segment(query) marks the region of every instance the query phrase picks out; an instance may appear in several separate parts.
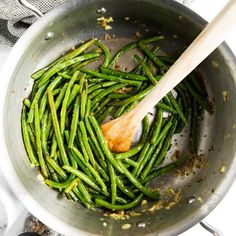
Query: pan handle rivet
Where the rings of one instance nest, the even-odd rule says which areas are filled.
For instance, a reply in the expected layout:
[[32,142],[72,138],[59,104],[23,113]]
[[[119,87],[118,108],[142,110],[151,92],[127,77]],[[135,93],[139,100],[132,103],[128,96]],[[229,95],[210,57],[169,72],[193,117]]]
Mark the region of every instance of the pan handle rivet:
[[54,33],[52,32],[48,32],[45,36],[45,40],[49,40],[53,38],[54,37]]

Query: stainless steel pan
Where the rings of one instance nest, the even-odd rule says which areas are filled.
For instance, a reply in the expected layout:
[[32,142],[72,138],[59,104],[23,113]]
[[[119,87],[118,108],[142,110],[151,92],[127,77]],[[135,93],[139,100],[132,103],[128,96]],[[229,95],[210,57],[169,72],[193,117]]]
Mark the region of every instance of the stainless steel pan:
[[[55,191],[51,190],[37,179],[37,171],[31,167],[22,142],[20,119],[23,98],[27,96],[31,89],[32,81],[29,76],[39,68],[46,65],[82,41],[95,37],[103,39],[105,33],[109,33],[113,38],[106,42],[113,49],[119,47],[125,43],[135,39],[136,32],[140,32],[144,36],[155,35],[160,32],[167,36],[160,45],[164,53],[178,55],[194,38],[199,33],[206,23],[203,19],[183,6],[173,1],[153,0],[91,0],[87,1],[79,0],[70,0],[49,12],[32,25],[14,47],[4,69],[2,79],[9,81],[8,88],[1,86],[1,92],[7,95],[5,101],[1,106],[3,136],[2,137],[1,163],[2,169],[12,188],[15,193],[27,208],[31,212],[43,222],[60,232],[71,236],[85,234],[128,235],[153,235],[165,236],[176,235],[186,230],[203,219],[208,213],[212,211],[224,196],[235,178],[236,172],[236,161],[235,157],[236,145],[236,112],[235,108],[236,94],[236,60],[227,45],[223,44],[216,50],[198,67],[207,83],[208,90],[215,103],[215,113],[211,116],[205,114],[200,126],[199,141],[199,150],[207,155],[208,163],[206,167],[194,170],[189,176],[177,177],[175,173],[171,173],[154,181],[153,185],[165,189],[171,186],[175,189],[181,189],[182,198],[179,204],[169,210],[163,209],[152,212],[146,212],[141,215],[125,220],[115,220],[103,216],[103,212],[96,212],[86,209],[79,204],[64,199],[60,199]],[[112,31],[105,32],[97,23],[97,18],[102,15],[96,10],[106,8],[105,16],[113,16]],[[222,96],[222,91],[227,91],[229,95],[228,101],[224,104]],[[120,229],[125,222],[131,224],[130,228],[126,230]],[[186,139],[180,137],[182,145],[178,148],[184,149],[186,145]],[[128,16],[130,20],[123,20]]]

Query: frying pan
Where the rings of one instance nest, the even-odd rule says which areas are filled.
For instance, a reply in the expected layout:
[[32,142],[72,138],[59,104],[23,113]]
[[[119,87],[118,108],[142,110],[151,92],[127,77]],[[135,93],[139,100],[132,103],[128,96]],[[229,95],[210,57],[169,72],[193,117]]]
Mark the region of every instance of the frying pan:
[[[57,192],[50,189],[37,179],[38,172],[31,167],[23,145],[20,122],[22,105],[22,100],[29,95],[32,86],[31,73],[51,62],[76,45],[93,37],[104,39],[105,33],[109,33],[112,38],[105,43],[114,51],[126,43],[135,40],[136,35],[149,36],[155,35],[160,33],[165,35],[165,40],[159,42],[163,54],[178,56],[200,32],[206,23],[202,18],[183,6],[173,1],[167,0],[85,0],[70,0],[46,14],[30,27],[14,47],[7,62],[2,75],[3,80],[9,81],[8,89],[5,85],[1,86],[1,92],[5,94],[5,101],[1,104],[2,134],[1,166],[5,176],[14,192],[30,212],[53,229],[70,236],[86,234],[111,235],[154,235],[163,236],[178,235],[200,221],[213,210],[224,196],[234,180],[236,173],[236,161],[235,157],[236,145],[236,114],[234,101],[236,101],[236,61],[228,46],[224,43],[216,50],[199,66],[198,71],[205,80],[210,98],[214,101],[215,111],[213,115],[205,114],[199,126],[198,143],[199,151],[207,156],[207,164],[201,168],[195,168],[189,175],[179,176],[174,171],[151,182],[153,186],[165,189],[172,187],[176,190],[181,189],[181,200],[175,207],[151,212],[147,211],[140,216],[131,217],[124,220],[117,220],[104,216],[104,211],[95,211],[89,210],[77,203],[58,197]],[[111,31],[106,31],[97,24],[97,18],[103,15],[112,16],[114,20]],[[179,147],[172,146],[165,161],[168,161],[176,148],[183,151],[187,148],[187,133],[183,132],[182,136],[177,136]],[[223,102],[222,91],[226,91],[229,95],[227,102]],[[131,225],[130,229],[123,230],[122,226],[127,223]],[[100,8],[105,8],[106,12],[101,14]],[[129,62],[125,62],[125,66],[129,66]]]

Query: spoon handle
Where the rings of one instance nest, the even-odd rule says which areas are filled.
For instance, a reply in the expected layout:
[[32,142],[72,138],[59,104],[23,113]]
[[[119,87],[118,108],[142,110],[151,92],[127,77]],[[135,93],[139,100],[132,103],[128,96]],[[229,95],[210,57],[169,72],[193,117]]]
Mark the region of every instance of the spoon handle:
[[141,121],[150,110],[169,92],[177,85],[191,72],[215,49],[222,43],[229,32],[236,28],[236,0],[231,0],[215,18],[206,27],[192,43],[183,53],[158,83],[143,100],[128,113],[126,117],[132,117],[132,121],[134,124]]

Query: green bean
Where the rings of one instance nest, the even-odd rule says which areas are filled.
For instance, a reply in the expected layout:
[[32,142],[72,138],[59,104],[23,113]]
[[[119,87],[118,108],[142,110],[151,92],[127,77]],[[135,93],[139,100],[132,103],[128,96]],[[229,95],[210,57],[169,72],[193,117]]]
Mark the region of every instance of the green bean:
[[143,147],[143,143],[141,143],[139,144],[133,148],[128,151],[123,153],[119,153],[115,155],[115,158],[119,160],[128,158],[133,156],[140,152],[140,151]]
[[80,88],[79,93],[82,94],[82,92],[84,89],[84,85],[86,77],[85,73],[84,75],[83,73],[80,78],[79,83]]
[[52,76],[60,71],[65,68],[69,66],[80,62],[86,60],[93,58],[99,57],[102,54],[98,53],[88,53],[68,60],[57,65],[56,65],[48,70],[43,76],[41,81],[40,82],[38,86],[40,87],[44,85]]
[[174,125],[172,121],[172,119],[170,119],[170,120],[163,124],[163,125],[162,129],[159,135],[155,141],[154,145],[156,146],[167,133],[169,129],[170,129],[172,125]]
[[31,75],[31,78],[35,80],[35,81],[39,79],[39,78],[43,76],[43,74],[51,67],[49,66],[46,67],[41,69],[35,72]]
[[101,148],[109,162],[113,165],[118,172],[123,173],[123,171],[121,165],[117,162],[113,156],[113,155],[109,149],[107,145],[107,143],[101,131],[98,123],[94,116],[89,116],[89,120],[91,123],[94,129],[94,130],[97,135],[98,140],[100,144]]
[[153,87],[151,84],[149,87],[137,94],[131,97],[124,100],[111,102],[112,105],[120,105],[118,106],[128,104],[132,102],[140,100],[146,96]]
[[107,194],[107,190],[106,186],[100,176],[99,174],[100,172],[102,176],[107,180],[109,180],[108,176],[106,174],[100,166],[96,163],[94,164],[95,166],[95,168],[94,168],[88,163],[85,163],[84,158],[83,158],[81,153],[74,147],[72,149],[83,162],[85,164],[86,164],[86,167],[95,178],[99,184],[102,188],[102,189],[104,192],[104,194]]
[[58,174],[65,180],[67,179],[67,176],[64,170],[58,165],[56,161],[49,157],[46,158],[47,161]]
[[104,61],[102,66],[105,67],[107,67],[109,65],[110,59],[110,53],[108,48],[100,41],[97,41],[96,40],[95,45],[99,47],[104,51],[105,57]]
[[144,144],[140,154],[137,160],[138,166],[133,169],[132,174],[135,176],[137,176],[139,168],[139,166],[141,163],[146,158],[146,154],[151,144],[147,141],[146,140],[145,144]]
[[137,101],[133,101],[135,102],[130,103],[126,106],[125,107],[123,111],[122,110],[122,115],[127,113],[131,110],[132,110],[134,106],[139,102]]
[[68,88],[68,83],[66,83],[62,88],[59,95],[57,97],[55,101],[55,105],[56,111],[60,106],[61,104],[63,99],[66,92],[67,86]]
[[80,114],[81,120],[84,120],[85,116],[86,108],[87,92],[88,91],[84,90],[82,92],[81,99],[80,110]]
[[[27,124],[26,127],[27,125],[27,130],[31,144],[32,144],[34,150],[34,147],[36,147],[35,135],[34,134],[30,126],[30,125]],[[23,128],[23,125],[22,126]]]
[[81,190],[77,187],[76,187],[72,190],[74,191],[69,193],[72,194],[70,193],[75,193],[75,194],[80,200],[82,204],[84,204],[85,207],[89,209],[92,207],[90,203],[88,203],[81,192]]
[[112,99],[117,99],[128,98],[132,96],[131,94],[119,93],[111,93],[110,95],[109,93],[109,98]]
[[138,167],[138,163],[130,159],[126,158],[122,160],[125,162],[125,163],[130,165],[134,167]]
[[191,157],[190,155],[186,155],[186,156],[180,159],[175,162],[173,162],[165,166],[159,168],[155,170],[144,179],[143,183],[146,183],[159,176],[167,173],[175,169],[180,166],[184,163]]
[[114,91],[118,90],[124,87],[124,85],[122,84],[117,84],[113,85],[107,89],[103,91],[99,94],[93,99],[93,104],[94,104],[99,101],[104,97],[110,93]]
[[54,134],[52,141],[52,143],[50,153],[50,157],[53,157],[55,159],[57,148],[57,141],[55,136]]
[[154,153],[152,153],[152,155],[150,159],[143,170],[141,174],[141,179],[145,179],[146,177],[149,173],[151,169],[152,168],[155,161],[160,151],[162,146],[165,139],[165,136],[163,136],[159,143],[156,147],[154,151]]
[[[170,128],[172,124],[172,122],[171,120],[165,124],[162,131],[158,136],[154,143],[149,147],[145,154],[145,158],[140,157],[138,160],[138,165],[136,169],[135,176],[139,176],[141,172],[144,172],[143,169],[147,163],[148,162],[149,162],[153,163],[156,158],[156,156],[154,160],[152,160],[156,154],[156,153],[153,154],[154,151],[157,145],[159,144]],[[153,134],[155,132],[154,130]],[[155,126],[154,127],[155,129]]]
[[97,166],[96,165],[96,163],[91,149],[88,142],[88,138],[87,133],[84,122],[82,121],[80,121],[79,124],[80,130],[82,135],[82,139],[86,152],[93,167]]
[[49,171],[50,175],[50,179],[51,177],[53,181],[58,182],[59,182],[58,175],[57,174],[51,166],[51,165],[47,163],[47,167]]
[[197,124],[198,108],[198,104],[196,100],[197,99],[193,99],[193,107],[191,113],[191,120],[190,137],[190,153],[195,154],[197,154]]
[[35,104],[38,103],[39,100],[41,96],[45,90],[48,84],[47,82],[45,85],[39,88],[35,94],[35,95],[32,100],[31,103],[30,109],[28,113],[27,123],[32,123],[34,118],[34,112]]
[[121,82],[119,83],[134,85],[134,86],[138,86],[142,83],[139,81],[125,79],[123,79],[119,77],[103,74],[98,72],[86,69],[82,69],[81,67],[80,71],[85,72],[83,73],[89,74],[98,78],[102,78],[103,79],[112,81],[117,82]]
[[35,115],[34,122],[35,126],[36,140],[36,150],[38,157],[39,162],[43,176],[46,178],[48,177],[48,174],[45,161],[43,155],[42,151],[41,136],[40,124],[39,115],[38,104],[36,101],[34,112],[35,110],[34,117]]
[[92,203],[91,197],[88,191],[84,185],[82,181],[80,181],[77,187],[83,196],[86,201],[86,202],[91,203]]
[[26,98],[23,100],[23,104],[28,108],[30,108],[31,104],[30,100]]
[[122,84],[116,84],[103,91],[99,94],[96,96],[95,97],[93,100],[92,105],[94,105],[99,102],[102,98],[108,95],[108,94],[121,88],[125,86]]
[[65,194],[67,198],[76,202],[80,201],[79,200],[79,199],[75,193],[74,194],[74,190],[73,193],[71,190],[71,192],[67,194],[66,192]]
[[90,85],[88,89],[88,94],[90,95],[91,94],[95,91],[96,91],[102,87],[101,83],[95,83],[94,85],[90,87]]
[[88,98],[91,100],[96,96],[102,92],[103,91],[105,90],[102,88],[100,89],[98,89],[93,92],[89,94]]
[[104,170],[99,164],[96,164],[95,170],[96,168],[99,173],[103,178],[107,183],[109,180],[109,178],[105,170],[107,169]]
[[187,120],[184,115],[180,108],[179,107],[179,106],[174,97],[172,93],[170,92],[169,91],[168,95],[167,95],[176,111],[179,115],[180,117],[186,125],[188,124]]
[[66,193],[70,193],[68,192],[72,191],[73,188],[77,186],[80,180],[79,178],[76,178],[72,180],[70,184],[67,184],[69,185],[65,188],[64,192]]
[[[40,103],[39,110],[40,120],[41,120],[45,112],[46,107],[47,103],[47,91],[45,91],[45,92]],[[60,83],[62,79],[62,77],[58,76],[49,84],[48,88],[49,88],[53,91],[56,86],[58,86],[59,82]]]
[[173,108],[174,108],[173,104],[172,104],[170,99],[168,95],[164,97],[163,98],[163,102],[167,105]]
[[118,108],[113,116],[115,118],[117,118],[121,116],[126,107],[127,105],[128,107],[128,104],[124,104],[126,105],[123,105]]
[[125,198],[118,196],[116,196],[116,202],[119,203],[124,204],[122,205],[127,204],[128,204],[127,198],[126,200]]
[[[138,41],[136,42],[131,42],[130,44],[126,45],[119,50],[114,56],[110,62],[109,67],[113,66],[118,59],[126,52],[130,50],[138,47],[139,45],[138,46]],[[140,40],[145,44],[151,43],[157,41],[158,41],[164,38],[163,36],[156,36],[154,37]]]
[[49,154],[49,152],[47,142],[46,135],[47,125],[48,117],[49,113],[47,112],[46,112],[43,117],[42,119],[41,128],[41,138],[42,150],[45,156],[48,156]]
[[157,112],[155,124],[153,129],[153,133],[151,139],[151,144],[155,144],[160,133],[161,128],[163,120],[163,111],[160,107]]
[[146,54],[156,65],[161,67],[165,67],[165,65],[148,47],[143,44],[145,43],[139,42],[139,46]]
[[[124,165],[119,160],[117,161],[121,167],[124,174],[134,186],[138,189],[145,195],[152,199],[156,200],[159,199],[159,191],[157,190],[152,191],[147,188],[140,183],[138,179],[134,177]],[[114,167],[116,168],[115,165]]]
[[66,152],[65,151],[65,150],[62,137],[61,134],[58,120],[57,115],[56,109],[52,93],[52,92],[49,88],[48,92],[48,96],[49,104],[51,111],[52,121],[56,138],[59,150],[62,158],[63,164],[69,164]]
[[146,81],[147,79],[147,78],[141,75],[136,74],[132,73],[129,73],[120,71],[102,67],[101,70],[103,74],[112,75],[118,77],[122,77],[120,78],[135,80],[142,81]]
[[97,120],[99,124],[102,124],[103,122],[106,118],[112,111],[113,110],[113,106],[111,106],[107,108],[105,112],[100,115],[97,119]]
[[64,57],[64,61],[66,61],[76,57],[82,53],[87,49],[93,45],[95,45],[93,44],[97,41],[94,39],[92,39],[88,41],[80,46],[76,49],[72,51],[68,54],[65,56]]
[[141,158],[143,159],[137,161],[137,164],[135,168],[136,172],[135,171],[135,176],[138,177],[142,171],[144,167],[151,157],[152,154],[155,148],[155,145],[150,145],[148,149],[145,154],[145,158]]
[[154,165],[155,168],[161,163],[165,156],[167,151],[168,151],[169,145],[170,147],[171,140],[175,130],[177,121],[175,120],[174,119],[172,127],[169,129],[171,130],[169,130],[163,145],[159,156],[158,157],[155,162]]
[[35,155],[34,154],[33,150],[29,136],[28,130],[29,128],[26,119],[26,107],[27,106],[23,105],[22,114],[21,123],[22,127],[22,131],[23,135],[24,143],[27,153],[31,162],[34,166],[39,166],[39,163]]
[[[187,93],[182,91],[179,87],[175,88],[178,93],[177,100],[179,106],[183,111],[186,118],[188,120],[189,117],[190,107],[188,99],[188,97],[189,93],[188,95]],[[182,132],[183,128],[185,127],[185,123],[183,122],[181,118],[180,119],[179,117],[178,122],[175,132],[175,133],[179,133]]]
[[96,204],[99,206],[100,206],[104,207],[113,211],[120,210],[126,210],[134,207],[138,205],[142,199],[143,198],[143,194],[140,194],[136,199],[129,203],[124,205],[118,205],[112,204],[102,199],[98,198],[95,199]]
[[80,139],[79,137],[80,147],[83,154],[84,160],[84,164],[87,165],[89,161],[89,156],[85,147],[84,141],[82,139],[82,135]]
[[64,165],[63,168],[64,169],[69,172],[77,176],[85,182],[90,186],[100,192],[101,192],[101,189],[82,172],[70,166],[66,165]]
[[[88,140],[89,142],[89,146],[90,144],[91,149],[96,157],[98,162],[99,162],[100,166],[101,166],[99,172],[103,177],[104,179],[108,181],[109,179],[105,171],[103,170],[107,170],[107,165],[105,161],[104,160],[104,159],[102,159],[97,149],[96,148],[96,147],[90,137]],[[104,158],[104,156],[102,157]]]
[[142,67],[144,70],[147,76],[150,80],[153,85],[156,85],[157,83],[157,82],[154,76],[151,71],[146,64],[143,59],[141,59],[138,55],[134,55],[134,59],[140,64],[142,65]]
[[92,111],[94,115],[96,115],[102,110],[104,106],[106,106],[109,101],[110,101],[110,97],[109,96],[105,98],[97,107],[93,106],[91,108],[91,113]]
[[175,63],[174,62],[179,58],[176,58],[168,56],[160,56],[159,54],[158,58],[163,62],[171,65]]
[[[185,126],[185,124],[181,118],[179,116],[177,119],[177,126],[175,130],[176,135],[177,133],[181,133]],[[187,118],[186,113],[184,109],[183,103],[183,99],[179,96],[178,95],[176,99],[179,107],[183,112],[186,118],[187,120],[188,118],[188,116]]]
[[[104,160],[105,160],[104,154],[103,153],[100,147],[97,139],[93,130],[89,121],[89,119],[87,116],[85,119],[85,123],[86,127],[91,139],[93,142],[99,154],[99,157]],[[103,167],[104,169],[104,166]]]
[[164,110],[173,114],[177,114],[177,111],[171,107],[161,102],[160,102],[156,105],[158,108],[162,108]]
[[203,79],[199,78],[193,73],[192,72],[189,76],[194,86],[199,94],[204,97],[207,97],[206,87],[205,87]]
[[73,146],[69,148],[74,152],[77,157],[79,157],[80,160],[84,163],[88,162],[86,160],[85,154],[84,157],[81,152],[74,146]]
[[91,107],[91,100],[89,99],[88,98],[86,106],[85,117],[88,117],[90,115]]
[[115,204],[117,192],[117,188],[116,181],[115,172],[112,165],[109,163],[108,162],[108,167],[110,179],[111,187],[111,204]]
[[63,134],[65,129],[65,120],[67,108],[67,105],[71,91],[71,89],[75,81],[75,80],[78,76],[79,72],[77,70],[73,75],[71,80],[70,81],[66,90],[65,96],[63,100],[60,114],[60,122],[61,134]]
[[192,87],[190,83],[186,80],[184,80],[183,83],[187,88],[188,90],[198,102],[202,108],[208,112],[208,113],[212,114],[213,110],[212,111],[212,107],[208,100],[200,95],[198,93],[195,88]]
[[81,151],[77,152],[74,152],[76,151],[72,149],[74,148],[70,149],[72,150],[68,150],[68,152],[69,156],[75,159],[75,160],[78,164],[81,169],[87,176],[90,180],[96,182],[96,181],[91,174],[87,167],[85,166],[84,161],[83,155],[79,152]]
[[135,197],[135,196],[134,192],[125,186],[121,179],[116,175],[116,180],[117,186],[120,190],[121,191],[127,196],[132,199],[136,198]]
[[88,93],[94,92],[93,91],[98,89],[99,88],[104,88],[109,87],[116,84],[118,82],[109,81],[105,81],[100,83],[97,84],[97,83],[88,89]]
[[44,182],[48,185],[54,188],[61,189],[62,189],[68,186],[68,185],[71,181],[72,180],[68,180],[62,183],[59,183],[48,179],[47,178]]
[[146,115],[143,120],[142,123],[142,134],[140,139],[140,143],[144,143],[147,138],[149,132],[150,124],[148,116]]
[[75,135],[76,137],[77,127],[79,116],[79,98],[78,96],[74,105],[72,118],[70,132],[70,136],[68,146],[69,148],[73,146]]
[[76,96],[77,96],[80,89],[80,86],[78,84],[74,84],[74,85],[71,91],[67,104],[67,109],[73,101]]
[[61,73],[63,72],[58,72],[58,75],[65,79],[71,79],[71,76],[69,75],[65,72]]
[[73,72],[79,70],[81,70],[79,69],[91,63],[100,59],[100,57],[96,57],[96,58],[89,59],[82,62],[78,64],[73,65],[72,68],[71,72]]

